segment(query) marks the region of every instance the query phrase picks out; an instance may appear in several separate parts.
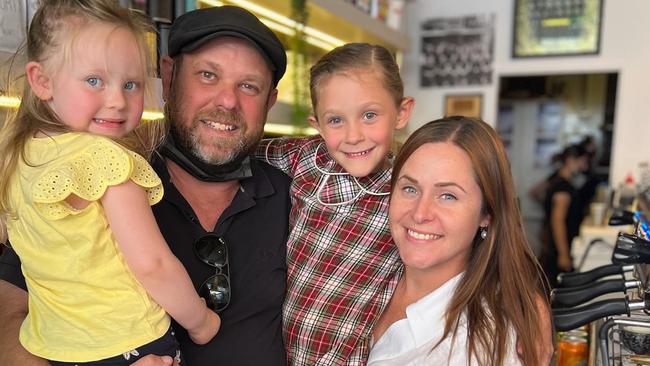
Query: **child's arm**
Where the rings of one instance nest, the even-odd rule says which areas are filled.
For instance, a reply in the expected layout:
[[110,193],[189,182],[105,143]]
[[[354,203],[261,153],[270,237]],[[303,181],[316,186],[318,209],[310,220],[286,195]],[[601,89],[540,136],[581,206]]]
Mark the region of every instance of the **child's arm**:
[[285,137],[283,138],[263,139],[254,153],[254,157],[269,164],[274,167],[278,168],[291,177],[294,175],[295,166],[298,162],[300,157],[302,148],[309,142],[309,138],[289,138]]
[[194,342],[198,344],[207,343],[219,331],[220,319],[217,314],[207,308],[204,301],[198,296],[188,275],[181,263],[171,252],[165,240],[159,230],[143,188],[129,180],[123,184],[108,187],[101,200],[112,231],[128,265],[137,279],[156,302],[162,306],[178,323],[186,329]]

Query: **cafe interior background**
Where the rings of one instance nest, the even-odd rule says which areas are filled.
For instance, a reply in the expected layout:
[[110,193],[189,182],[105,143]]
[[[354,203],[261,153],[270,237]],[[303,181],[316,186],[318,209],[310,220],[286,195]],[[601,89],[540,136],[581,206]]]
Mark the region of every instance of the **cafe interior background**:
[[[231,4],[247,8],[257,15],[278,34],[288,50],[289,70],[279,86],[279,101],[270,113],[266,131],[269,136],[314,134],[305,122],[309,107],[307,76],[309,66],[327,51],[346,42],[369,42],[383,45],[392,51],[400,64],[407,94],[416,98],[416,107],[409,125],[397,138],[402,141],[413,131],[426,122],[449,114],[463,114],[481,117],[497,129],[508,149],[529,240],[537,248],[537,234],[544,212],[527,194],[531,187],[552,172],[551,156],[568,144],[578,142],[586,136],[592,136],[597,144],[596,173],[603,183],[596,200],[611,201],[611,192],[630,175],[641,189],[647,183],[647,163],[650,158],[650,97],[646,91],[650,82],[650,32],[646,29],[650,15],[650,2],[645,0],[313,0],[120,0],[120,4],[148,13],[159,32],[151,35],[151,52],[157,56],[166,52],[165,40],[170,22],[183,12],[198,8]],[[0,124],[19,102],[19,76],[25,58],[12,56],[22,43],[30,19],[37,4],[37,0],[6,0],[0,2]],[[158,94],[147,102],[146,120],[159,117],[162,103]]]

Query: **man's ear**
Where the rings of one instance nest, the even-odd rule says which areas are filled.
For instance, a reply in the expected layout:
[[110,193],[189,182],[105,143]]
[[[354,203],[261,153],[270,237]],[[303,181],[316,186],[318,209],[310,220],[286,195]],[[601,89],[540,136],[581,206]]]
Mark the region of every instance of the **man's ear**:
[[395,129],[399,130],[405,127],[410,119],[415,103],[415,99],[412,97],[404,97],[400,103],[398,111],[397,121]]
[[168,100],[170,87],[171,87],[171,82],[173,74],[173,68],[174,60],[170,57],[166,55],[161,58],[160,63],[160,72],[162,84],[163,100]]
[[267,113],[273,107],[277,100],[278,92],[277,88],[272,90],[271,91],[267,100]]
[[47,74],[42,64],[35,61],[29,61],[25,66],[25,72],[27,80],[34,94],[41,100],[48,101],[52,99],[52,85],[50,77]]

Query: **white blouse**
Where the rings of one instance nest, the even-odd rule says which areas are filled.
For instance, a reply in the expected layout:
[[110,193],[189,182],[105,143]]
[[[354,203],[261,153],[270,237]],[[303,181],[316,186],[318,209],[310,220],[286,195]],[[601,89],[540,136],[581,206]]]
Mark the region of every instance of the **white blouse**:
[[[452,349],[452,339],[451,334],[433,350],[434,345],[439,341],[443,334],[445,322],[445,312],[455,290],[463,274],[463,272],[448,281],[439,288],[406,308],[406,318],[393,323],[373,346],[369,354],[368,366],[443,365],[467,365],[467,336],[466,319],[463,315],[460,320],[457,335]],[[515,352],[514,337],[511,338],[504,365],[522,365]],[[471,365],[478,364],[473,356]]]

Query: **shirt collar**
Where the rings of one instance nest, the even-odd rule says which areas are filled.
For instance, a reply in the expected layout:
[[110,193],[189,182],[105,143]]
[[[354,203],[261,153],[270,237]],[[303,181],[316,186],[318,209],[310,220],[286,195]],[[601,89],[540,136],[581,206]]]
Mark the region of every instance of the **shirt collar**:
[[[275,189],[272,184],[267,174],[261,166],[262,163],[255,159],[251,159],[251,166],[252,176],[240,180],[241,190],[249,196],[253,198],[260,198],[267,197],[275,193]],[[170,176],[165,164],[165,159],[157,154],[154,155],[151,165],[162,181],[165,192],[164,198],[176,203],[178,199],[184,200],[171,182]]]
[[[440,340],[444,332],[445,316],[448,305],[463,274],[461,273],[449,280],[440,287],[406,308],[406,319],[402,319],[392,324],[380,338],[371,352],[369,361],[389,360],[402,357],[424,346],[428,347],[432,346],[432,342]],[[386,362],[392,365],[397,363]]]
[[[321,136],[318,136],[313,139],[316,144],[313,157],[315,165],[321,170],[333,174],[337,174],[346,173],[345,169],[340,165],[336,161],[329,153]],[[373,192],[380,193],[390,192],[390,186],[392,170],[392,160],[391,162],[391,167],[371,174],[367,176],[356,179],[365,189]],[[344,179],[355,179],[351,175],[336,175],[339,177],[348,177]]]
[[263,163],[255,159],[251,159],[250,165],[251,163],[252,176],[244,179],[240,180],[240,184],[243,190],[255,198],[260,198],[267,197],[274,194],[275,190],[265,170],[261,166]]
[[464,272],[461,273],[452,278],[437,289],[406,308],[407,319],[414,338],[415,347],[419,347],[435,339],[440,339],[444,331],[445,318],[448,305]]

